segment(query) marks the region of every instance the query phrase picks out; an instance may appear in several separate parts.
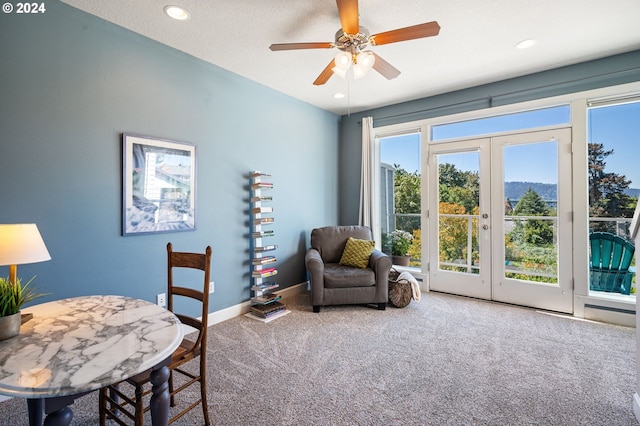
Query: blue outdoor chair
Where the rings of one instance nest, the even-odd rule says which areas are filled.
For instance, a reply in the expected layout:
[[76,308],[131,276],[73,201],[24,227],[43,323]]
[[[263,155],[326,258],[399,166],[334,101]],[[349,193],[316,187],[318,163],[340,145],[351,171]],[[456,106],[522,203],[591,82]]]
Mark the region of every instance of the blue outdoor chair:
[[590,234],[590,246],[591,250],[590,269],[590,289],[596,291],[614,292],[628,295],[630,294],[633,274],[635,273],[629,270],[633,257],[635,249],[634,245],[615,235],[605,232],[595,232]]

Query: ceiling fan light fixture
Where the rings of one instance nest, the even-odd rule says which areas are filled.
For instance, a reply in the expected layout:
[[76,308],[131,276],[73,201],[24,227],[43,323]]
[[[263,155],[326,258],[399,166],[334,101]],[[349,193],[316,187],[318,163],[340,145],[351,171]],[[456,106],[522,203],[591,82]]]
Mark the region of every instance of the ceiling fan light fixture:
[[369,51],[362,51],[356,56],[354,65],[353,66],[354,79],[359,79],[367,75],[373,66],[375,62],[375,56]]
[[350,54],[346,52],[339,52],[335,57],[334,59],[335,67],[346,72],[349,68],[351,64],[352,60],[351,54]]
[[179,6],[171,5],[166,5],[164,9],[165,14],[174,19],[179,20],[186,20],[190,18],[189,12],[185,9]]
[[344,79],[346,78],[347,72],[349,70],[345,70],[337,67],[337,66],[332,68],[332,71],[337,75]]
[[375,62],[375,56],[369,51],[363,51],[358,54],[356,60],[357,64],[368,72],[373,66]]
[[354,64],[353,69],[353,75],[355,80],[357,80],[363,77],[370,71],[360,64]]
[[387,62],[377,54],[370,51],[364,51],[368,46],[381,45],[436,36],[438,35],[441,27],[436,21],[427,22],[407,27],[400,28],[371,35],[365,27],[359,25],[358,0],[336,0],[341,26],[335,34],[335,42],[278,43],[269,45],[270,51],[277,51],[303,49],[319,49],[336,48],[340,51],[313,82],[315,86],[325,85],[334,73],[346,79],[350,66],[353,66],[354,78],[361,78],[373,68],[387,80],[394,79],[400,75],[400,71]]

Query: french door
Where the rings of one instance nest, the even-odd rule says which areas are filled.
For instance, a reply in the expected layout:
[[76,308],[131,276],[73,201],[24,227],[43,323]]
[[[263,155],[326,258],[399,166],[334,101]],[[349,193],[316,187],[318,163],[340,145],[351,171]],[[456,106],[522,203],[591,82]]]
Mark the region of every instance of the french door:
[[565,128],[430,144],[428,159],[429,283],[433,290],[569,313],[573,312],[571,201],[571,130]]

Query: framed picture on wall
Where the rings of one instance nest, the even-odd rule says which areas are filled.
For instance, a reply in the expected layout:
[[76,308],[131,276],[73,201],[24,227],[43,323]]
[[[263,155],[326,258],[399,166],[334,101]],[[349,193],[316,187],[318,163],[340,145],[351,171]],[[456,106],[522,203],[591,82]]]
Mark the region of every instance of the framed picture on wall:
[[156,233],[190,231],[195,230],[196,149],[193,144],[124,133],[122,142],[123,164],[122,236]]

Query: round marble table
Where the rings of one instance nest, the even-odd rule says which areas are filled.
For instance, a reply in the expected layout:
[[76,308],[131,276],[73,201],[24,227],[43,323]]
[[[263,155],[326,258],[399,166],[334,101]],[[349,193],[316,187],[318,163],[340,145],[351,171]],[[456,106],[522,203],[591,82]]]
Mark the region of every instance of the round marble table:
[[41,424],[43,409],[48,415],[46,424],[68,424],[71,420],[71,411],[67,406],[75,397],[123,380],[153,367],[152,379],[153,387],[152,416],[153,424],[166,424],[165,413],[168,419],[167,367],[166,363],[183,338],[183,331],[180,321],[173,313],[150,302],[121,296],[88,296],[60,300],[33,306],[23,310],[23,314],[32,314],[33,318],[22,325],[20,335],[0,342],[0,394],[28,399],[30,424]]

